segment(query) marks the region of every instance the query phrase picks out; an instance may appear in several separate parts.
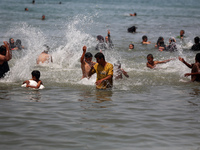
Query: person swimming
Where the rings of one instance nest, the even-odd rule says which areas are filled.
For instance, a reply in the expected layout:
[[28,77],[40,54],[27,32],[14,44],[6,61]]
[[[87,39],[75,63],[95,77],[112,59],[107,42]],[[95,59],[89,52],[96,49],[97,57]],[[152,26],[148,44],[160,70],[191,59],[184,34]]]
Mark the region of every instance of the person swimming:
[[131,27],[126,30],[130,33],[135,33],[137,28],[136,26],[133,26]]
[[130,51],[134,49],[134,44],[129,44],[129,49],[128,50]]

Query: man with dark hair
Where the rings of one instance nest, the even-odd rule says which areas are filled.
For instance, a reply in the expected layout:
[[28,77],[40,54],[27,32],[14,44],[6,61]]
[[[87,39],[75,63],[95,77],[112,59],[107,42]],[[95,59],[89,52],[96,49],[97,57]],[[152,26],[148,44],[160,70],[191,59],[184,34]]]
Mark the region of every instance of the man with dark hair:
[[148,39],[148,38],[145,34],[142,38],[143,42],[142,40],[142,44],[151,44],[150,40],[149,42]]
[[83,51],[80,62],[81,62],[81,67],[83,76],[82,74],[82,78],[86,78],[84,77],[88,78],[88,74],[91,68],[91,67],[96,63],[92,61],[92,59],[93,55],[89,52],[86,53],[86,51],[87,47],[85,46],[83,46]]
[[200,45],[199,40],[200,40],[198,36],[194,38],[194,40],[195,44],[191,47],[191,50],[197,51],[200,50]]
[[111,88],[113,84],[113,65],[105,61],[105,58],[103,53],[99,52],[95,55],[95,56],[97,63],[92,67],[91,68],[89,72],[89,77],[95,73],[97,73],[96,86],[97,89],[102,89]]
[[8,42],[4,41],[4,46],[3,44],[0,48],[0,78],[1,78],[5,76],[5,72],[6,74],[9,70],[9,68],[8,61],[12,58],[12,54],[10,50]]

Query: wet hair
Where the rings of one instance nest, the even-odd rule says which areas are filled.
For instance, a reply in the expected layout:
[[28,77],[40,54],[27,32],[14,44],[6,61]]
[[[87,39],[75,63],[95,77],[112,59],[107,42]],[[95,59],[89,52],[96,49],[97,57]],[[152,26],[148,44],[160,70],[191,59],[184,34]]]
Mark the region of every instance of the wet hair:
[[128,27],[127,31],[132,33],[135,32],[136,32],[136,28],[138,27],[133,26],[129,28]]
[[97,39],[99,42],[104,42],[104,37],[100,35],[99,36],[98,34]]
[[152,54],[148,54],[147,57],[148,58],[149,57],[153,58],[153,55]]
[[38,81],[40,77],[40,72],[37,70],[33,70],[31,74],[32,74],[33,78],[34,76]]
[[97,58],[101,59],[102,57],[104,61],[105,59],[105,57],[103,53],[99,52],[97,53],[96,53],[94,57]]
[[163,37],[159,37],[157,41],[157,45],[161,45],[159,44],[163,41]]
[[142,38],[142,40],[148,39],[147,38],[147,36],[145,34]]
[[135,16],[137,16],[137,13],[134,13]]
[[200,63],[200,53],[197,53],[195,59],[196,61]]
[[196,44],[199,43],[199,37],[198,36],[194,38],[194,41]]
[[90,58],[94,56],[89,52],[86,52],[88,53],[85,53],[85,58]]
[[2,55],[6,55],[6,47],[2,45],[0,47],[0,54]]

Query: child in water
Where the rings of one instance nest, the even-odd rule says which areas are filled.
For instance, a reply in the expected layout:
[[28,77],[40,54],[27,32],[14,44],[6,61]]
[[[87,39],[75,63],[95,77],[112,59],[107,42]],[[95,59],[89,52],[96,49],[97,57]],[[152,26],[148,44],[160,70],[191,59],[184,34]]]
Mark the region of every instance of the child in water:
[[116,61],[118,62],[114,63],[114,78],[115,80],[120,79],[124,78],[123,77],[122,74],[124,74],[128,79],[129,77],[129,76],[126,71],[125,71],[121,68],[121,64],[120,61]]
[[148,62],[146,64],[147,67],[151,69],[155,68],[156,66],[156,64],[160,64],[168,62],[171,60],[172,60],[174,59],[170,59],[162,61],[156,61],[152,60],[154,59],[152,54],[148,54],[147,56],[147,60]]
[[44,87],[42,81],[38,78],[40,78],[40,72],[37,70],[33,70],[35,71],[32,71],[31,75],[32,73],[32,79],[24,81],[22,87],[27,87],[39,89],[43,89]]
[[134,49],[134,44],[129,44],[129,49],[128,50],[130,51]]

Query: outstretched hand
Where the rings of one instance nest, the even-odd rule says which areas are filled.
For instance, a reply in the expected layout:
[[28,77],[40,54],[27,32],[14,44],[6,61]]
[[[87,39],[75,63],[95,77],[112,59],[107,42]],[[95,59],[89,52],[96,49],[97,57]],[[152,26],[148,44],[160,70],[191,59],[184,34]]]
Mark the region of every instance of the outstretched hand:
[[191,75],[190,73],[187,73],[183,76],[187,77]]

